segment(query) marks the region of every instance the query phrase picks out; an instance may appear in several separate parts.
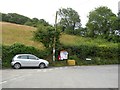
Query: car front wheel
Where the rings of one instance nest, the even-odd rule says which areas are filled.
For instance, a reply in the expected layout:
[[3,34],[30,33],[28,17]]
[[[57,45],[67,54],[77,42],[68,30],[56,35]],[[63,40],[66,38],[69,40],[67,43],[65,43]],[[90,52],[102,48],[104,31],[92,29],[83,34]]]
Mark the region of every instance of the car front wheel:
[[20,69],[21,65],[18,63],[17,62],[14,66],[15,69]]

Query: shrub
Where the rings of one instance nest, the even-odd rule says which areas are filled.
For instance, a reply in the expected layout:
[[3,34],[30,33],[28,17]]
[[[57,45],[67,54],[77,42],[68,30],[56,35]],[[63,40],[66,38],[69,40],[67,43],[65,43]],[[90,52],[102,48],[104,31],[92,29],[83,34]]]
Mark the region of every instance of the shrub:
[[[110,47],[103,45],[96,46],[94,45],[85,45],[73,46],[63,45],[61,44],[58,48],[57,46],[56,53],[56,60],[54,63],[52,60],[52,51],[45,49],[47,50],[41,51],[31,46],[26,46],[22,44],[18,43],[15,44],[11,45],[12,46],[7,46],[3,45],[2,48],[2,63],[3,61],[2,66],[5,67],[9,67],[11,66],[10,63],[12,59],[16,54],[20,54],[24,53],[29,54],[33,54],[40,58],[42,58],[48,60],[50,63],[50,65],[55,66],[63,66],[67,65],[66,60],[60,61],[57,60],[58,53],[61,49],[63,50],[67,50],[69,54],[68,60],[69,59],[73,59],[75,60],[77,65],[96,65],[113,64],[119,64],[119,60],[118,62],[120,50],[118,47]],[[91,61],[87,61],[86,58],[91,58]]]
[[[98,64],[98,65],[105,64],[116,64],[120,63],[118,61],[119,52],[118,47],[110,47],[103,45],[100,46],[90,45],[89,44],[87,45],[71,46],[65,45],[67,46],[63,45],[62,46],[63,48],[69,52],[69,58],[72,59],[76,60],[77,62],[77,64],[81,65],[85,64],[83,65]],[[86,61],[86,58],[90,58],[93,60],[89,61]]]
[[33,54],[40,58],[44,58],[50,53],[47,51],[41,51],[31,46],[26,46],[22,44],[18,43],[12,45],[11,46],[7,46],[3,45],[2,48],[2,64],[3,68],[6,67],[10,67],[11,65],[10,64],[12,60],[13,57],[17,54]]

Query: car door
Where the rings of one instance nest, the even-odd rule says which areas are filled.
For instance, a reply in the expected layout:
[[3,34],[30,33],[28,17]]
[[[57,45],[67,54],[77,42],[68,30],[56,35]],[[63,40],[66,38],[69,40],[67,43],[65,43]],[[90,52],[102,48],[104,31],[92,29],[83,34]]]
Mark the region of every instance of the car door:
[[29,62],[30,66],[38,66],[39,64],[39,60],[36,56],[32,55],[29,55],[28,58],[29,58]]
[[18,59],[20,62],[22,66],[29,66],[29,62],[28,55],[22,55],[18,57]]

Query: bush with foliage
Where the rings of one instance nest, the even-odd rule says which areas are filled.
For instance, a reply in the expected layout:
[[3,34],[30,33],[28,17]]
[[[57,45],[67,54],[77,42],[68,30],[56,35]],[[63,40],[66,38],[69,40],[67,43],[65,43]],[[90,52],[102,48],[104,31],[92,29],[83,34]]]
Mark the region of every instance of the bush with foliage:
[[49,52],[44,50],[45,51],[41,51],[31,46],[26,46],[22,44],[18,43],[14,44],[10,46],[7,46],[3,45],[2,48],[2,66],[5,67],[10,67],[11,65],[10,64],[12,60],[13,57],[17,54],[31,54],[35,55],[40,58],[44,58],[50,54]]
[[[119,64],[119,60],[118,62],[119,56],[119,51],[120,51],[118,47],[108,47],[104,45],[98,46],[86,46],[88,45],[84,46],[86,45],[76,46],[69,46],[60,44],[62,45],[56,49],[56,52],[57,52],[61,50],[62,49],[67,50],[69,53],[69,58],[67,59],[72,59],[76,60],[76,64],[79,65],[96,65],[113,64]],[[2,48],[2,64],[3,68],[6,67],[11,67],[10,63],[11,63],[13,57],[17,54],[25,54],[23,53],[29,54],[33,54],[40,58],[42,58],[48,60],[50,63],[50,65],[55,66],[65,66],[67,65],[67,61],[66,60],[60,61],[57,60],[57,58],[58,54],[56,53],[56,60],[55,62],[52,62],[52,52],[51,52],[48,50],[41,51],[31,46],[26,46],[22,44],[18,43],[14,44],[10,46],[7,46],[3,45]],[[86,58],[91,58],[91,61],[86,61]]]
[[46,48],[50,49],[54,48],[53,47],[54,42],[56,42],[56,45],[60,43],[59,42],[60,33],[57,29],[57,31],[55,31],[55,28],[51,26],[46,26],[40,25],[37,30],[36,32],[35,30],[34,39],[38,41],[38,42],[42,42]]
[[0,21],[1,21],[13,23],[17,24],[26,25],[30,26],[37,27],[40,25],[49,26],[50,24],[43,19],[38,20],[40,19],[36,18],[34,18],[30,19],[30,18],[16,13],[7,13],[9,14],[0,13],[0,18],[1,16]]
[[[99,65],[104,64],[117,64],[119,63],[118,59],[119,53],[118,47],[110,47],[103,45],[104,46],[100,45],[102,46],[86,45],[74,46],[62,45],[62,49],[63,47],[65,51],[66,49],[69,53],[69,59],[73,59],[76,60],[77,64],[79,65],[83,65],[98,64],[98,65],[101,64]],[[86,58],[91,58],[91,61],[86,61]]]
[[24,25],[25,23],[26,22],[31,19],[27,17],[16,13],[9,13],[7,14],[1,13],[2,15],[2,21],[9,22],[13,23],[20,24]]

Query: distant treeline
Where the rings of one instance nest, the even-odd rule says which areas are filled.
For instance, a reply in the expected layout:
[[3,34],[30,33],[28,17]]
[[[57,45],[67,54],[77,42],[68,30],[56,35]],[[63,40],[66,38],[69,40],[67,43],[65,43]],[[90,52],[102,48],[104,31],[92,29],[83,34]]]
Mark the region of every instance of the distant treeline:
[[[87,16],[88,20],[86,23],[85,27],[82,27],[82,25],[80,17],[78,13],[74,9],[70,8],[65,8],[59,9],[56,13],[60,18],[60,19],[57,23],[57,29],[59,29],[61,33],[62,32],[73,35],[76,35],[84,37],[89,37],[94,39],[95,38],[99,38],[106,39],[107,41],[116,43],[120,42],[119,35],[120,37],[120,16],[118,12],[118,15],[117,15],[112,12],[112,10],[105,6],[101,6],[97,8],[95,8],[95,10],[89,12],[89,15]],[[51,25],[43,19],[33,18],[31,19],[25,16],[17,14],[18,13],[7,13],[9,14],[0,13],[2,17],[1,21],[9,22],[18,24],[31,26],[36,27],[43,25],[42,26],[53,26]],[[45,27],[43,29],[44,31]]]
[[24,25],[26,25],[36,27],[40,24],[44,24],[42,25],[47,26],[50,24],[43,19],[33,18],[31,19],[25,16],[15,13],[10,13],[6,14],[4,13],[0,13],[0,15],[2,18],[0,20],[1,21],[13,23]]

